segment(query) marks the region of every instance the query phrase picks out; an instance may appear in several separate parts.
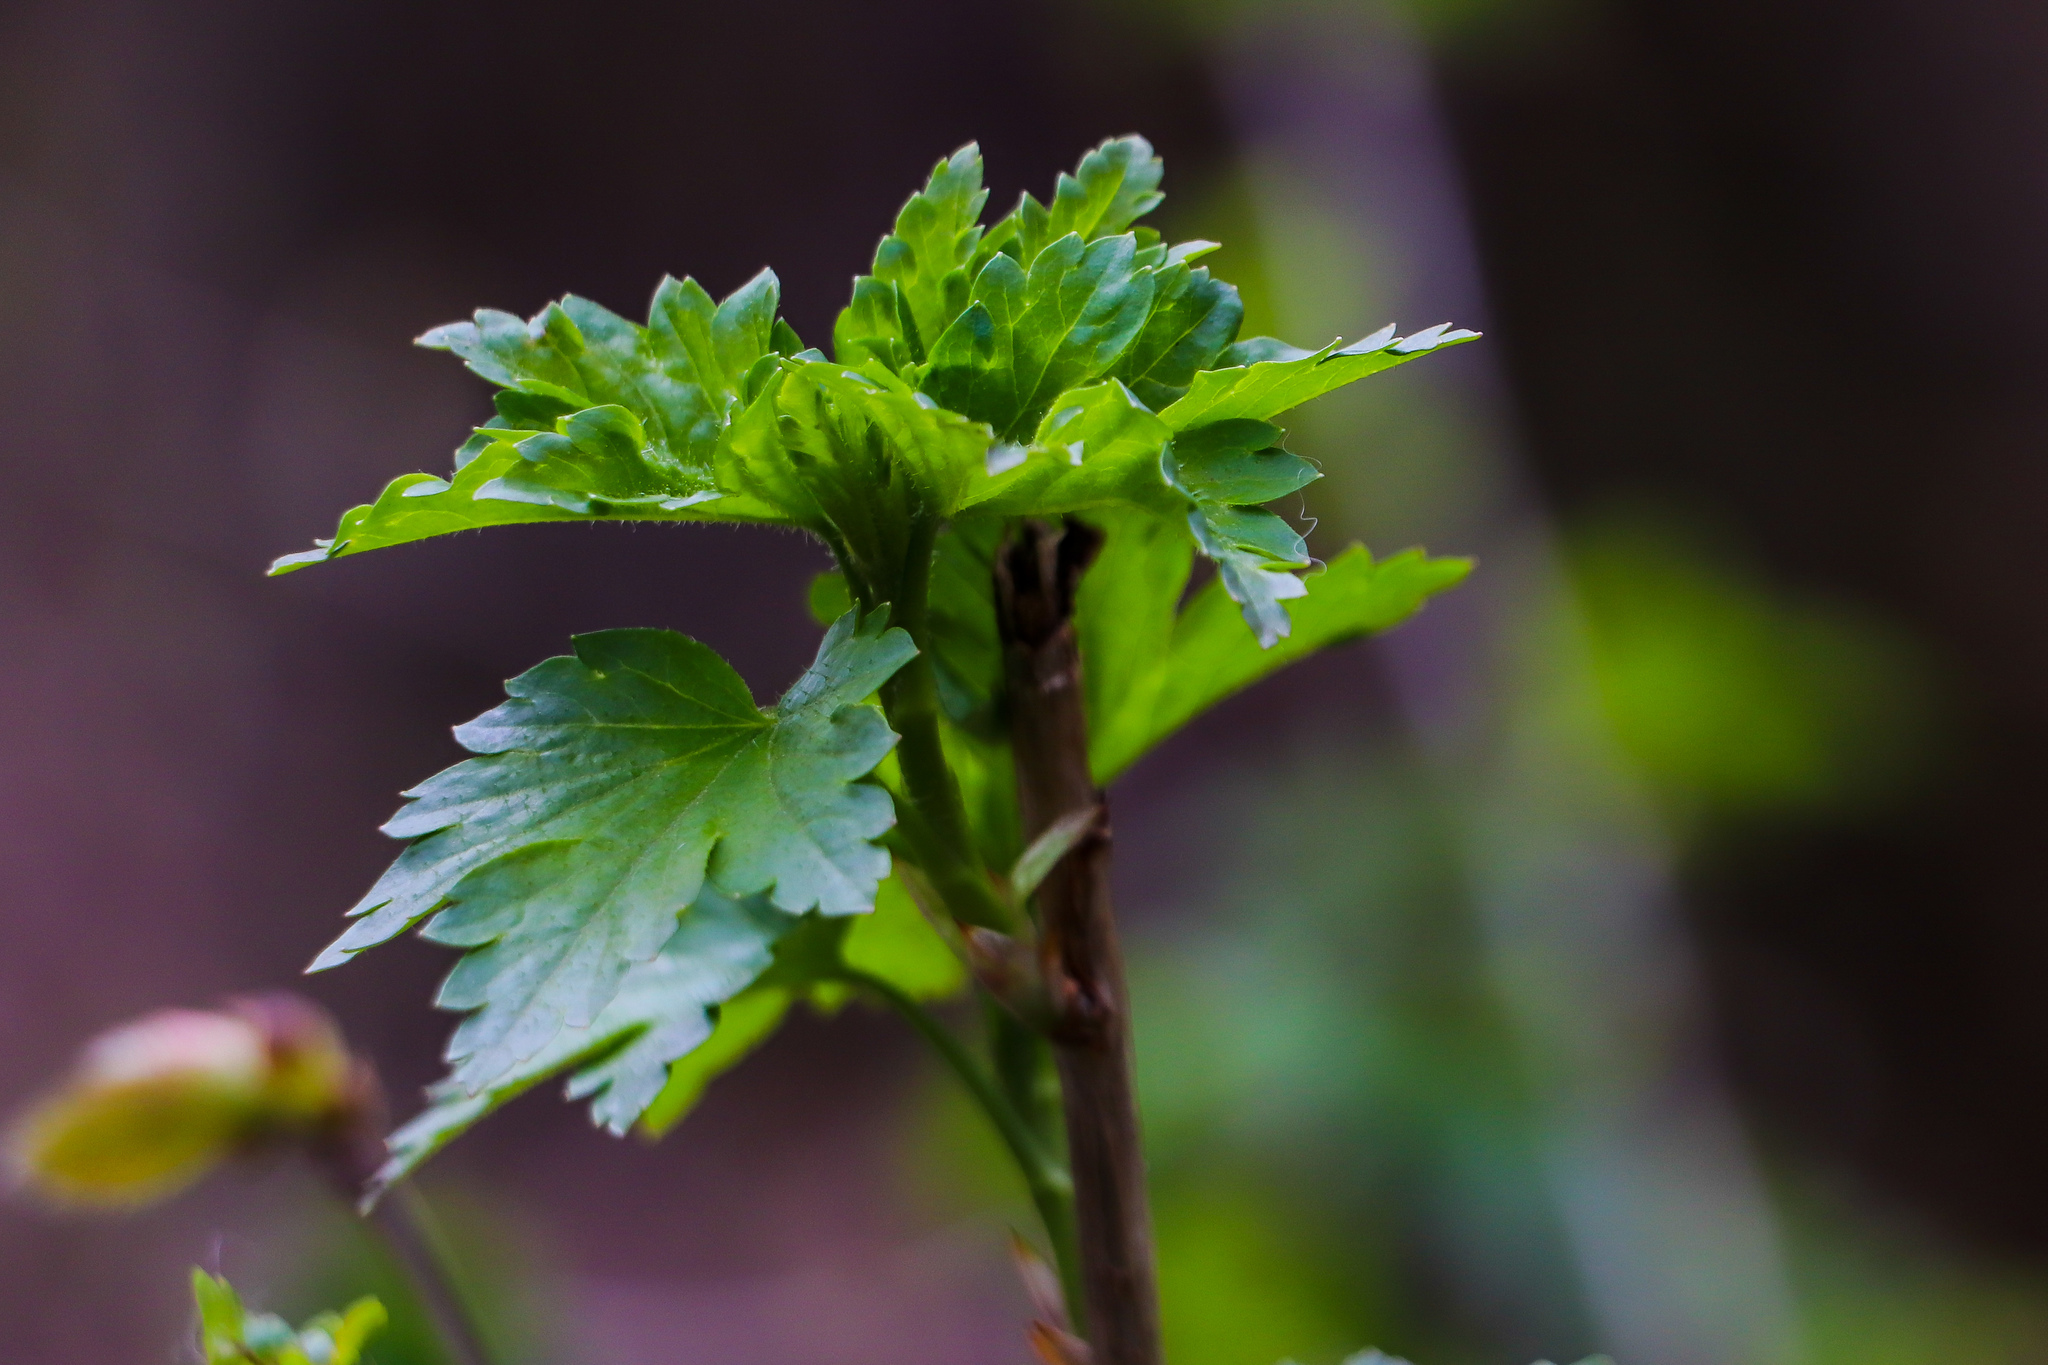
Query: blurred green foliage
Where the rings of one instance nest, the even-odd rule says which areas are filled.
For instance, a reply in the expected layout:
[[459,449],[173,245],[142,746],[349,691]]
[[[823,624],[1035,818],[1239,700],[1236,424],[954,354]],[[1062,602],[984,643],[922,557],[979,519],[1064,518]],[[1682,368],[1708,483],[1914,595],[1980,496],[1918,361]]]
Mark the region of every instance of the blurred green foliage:
[[[1545,1197],[1512,1043],[1480,970],[1481,945],[1462,902],[1454,841],[1425,772],[1402,749],[1336,737],[1211,782],[1169,818],[1206,854],[1186,880],[1201,890],[1161,917],[1143,915],[1131,942],[1131,971],[1168,1357],[1183,1365],[1238,1365],[1290,1356],[1309,1365],[1333,1365],[1367,1342],[1433,1365],[1584,1355],[1591,1342],[1567,1254]],[[979,1117],[935,1077],[916,1111],[907,1164],[934,1214],[1024,1218],[1022,1198]]]
[[1794,1278],[1799,1293],[1810,1365],[2002,1365],[2048,1357],[2048,1281],[2038,1267],[2026,1268],[1961,1254],[1928,1232],[1877,1216],[1839,1189],[1822,1194],[1811,1180],[1784,1195]]
[[195,1268],[192,1273],[192,1290],[200,1321],[199,1340],[206,1365],[356,1365],[367,1339],[385,1325],[387,1313],[375,1297],[358,1298],[343,1312],[321,1311],[296,1330],[276,1314],[248,1312],[228,1280]]
[[[455,1287],[469,1308],[496,1365],[540,1365],[563,1357],[555,1277],[539,1252],[540,1237],[520,1221],[518,1206],[494,1191],[473,1191],[451,1181],[432,1182],[432,1227],[451,1253],[446,1262],[458,1277]],[[303,1314],[365,1293],[376,1298],[388,1309],[388,1323],[365,1352],[365,1365],[447,1365],[450,1359],[408,1274],[392,1259],[368,1225],[338,1205],[323,1201],[311,1204],[295,1226],[295,1240],[265,1257],[264,1274],[277,1285],[269,1294],[281,1311]]]
[[1334,1270],[1344,1259],[1333,1237],[1318,1234],[1254,1173],[1210,1172],[1200,1181],[1176,1181],[1161,1188],[1154,1210],[1161,1284],[1163,1333],[1167,1357],[1178,1365],[1236,1365],[1293,1358],[1310,1361],[1337,1360],[1357,1345],[1359,1321],[1386,1318],[1385,1306],[1354,1299],[1354,1286]]
[[1682,824],[1734,816],[1780,817],[1866,807],[1897,791],[1927,756],[1931,719],[1925,667],[1908,641],[1871,614],[1844,603],[1785,595],[1692,523],[1662,512],[1637,510],[1606,514],[1567,538],[1567,559],[1585,620],[1596,686],[1616,739]]

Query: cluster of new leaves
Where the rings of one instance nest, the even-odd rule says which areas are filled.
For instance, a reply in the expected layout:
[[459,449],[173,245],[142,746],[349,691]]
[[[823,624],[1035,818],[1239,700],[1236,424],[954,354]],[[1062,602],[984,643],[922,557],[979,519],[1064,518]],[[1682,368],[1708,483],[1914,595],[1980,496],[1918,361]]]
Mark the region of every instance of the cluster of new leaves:
[[[692,280],[662,282],[643,327],[572,295],[528,321],[490,310],[421,337],[496,385],[496,417],[460,447],[452,476],[407,475],[344,517],[332,541],[277,562],[272,572],[459,530],[514,522],[612,519],[751,522],[802,527],[830,546],[839,570],[813,594],[831,628],[811,670],[769,711],[708,648],[667,631],[607,631],[511,682],[509,702],[456,732],[476,756],[419,786],[385,832],[414,841],[353,912],[357,921],[316,965],[329,966],[417,924],[430,939],[467,950],[439,1001],[464,1012],[433,1107],[396,1136],[386,1178],[401,1176],[486,1111],[559,1073],[609,1128],[673,1123],[709,1078],[770,1032],[791,1001],[876,976],[915,996],[957,988],[962,976],[890,871],[882,840],[904,799],[889,720],[868,700],[901,670],[929,668],[942,708],[944,750],[985,870],[998,875],[1019,852],[1006,760],[990,559],[1016,517],[1082,517],[1107,533],[1079,603],[1095,772],[1105,782],[1205,706],[1323,645],[1395,625],[1468,567],[1411,552],[1380,562],[1356,546],[1315,572],[1300,532],[1267,506],[1320,477],[1273,420],[1305,400],[1472,336],[1443,327],[1303,350],[1268,338],[1241,340],[1238,291],[1198,264],[1214,243],[1169,244],[1134,221],[1158,204],[1161,166],[1144,139],[1126,136],[1093,150],[1054,192],[984,227],[981,157],[971,145],[942,162],[904,207],[834,327],[830,360],[777,316],[779,285],[767,270],[717,304]],[[1198,555],[1215,563],[1213,579],[1187,593]]]
[[511,522],[605,518],[755,521],[803,526],[827,540],[868,606],[890,598],[919,519],[1057,514],[1128,505],[1184,520],[1193,543],[1212,559],[1263,644],[1284,636],[1309,558],[1299,533],[1263,506],[1317,478],[1315,468],[1282,450],[1275,416],[1329,390],[1474,335],[1440,326],[1403,338],[1392,329],[1307,352],[1270,339],[1236,340],[1243,310],[1235,288],[1195,264],[1215,243],[1168,244],[1133,222],[1160,202],[1161,164],[1141,137],[1108,141],[1060,179],[1049,207],[1026,195],[1015,211],[984,230],[981,156],[973,145],[944,160],[906,205],[834,328],[834,359],[806,348],[776,312],[780,287],[767,270],[717,305],[694,280],[663,280],[643,327],[573,295],[527,321],[493,310],[425,334],[420,344],[452,351],[499,388],[497,417],[461,447],[451,479],[409,474],[343,518],[333,540],[279,561],[273,571],[453,531]]
[[206,1365],[356,1365],[367,1339],[387,1322],[386,1310],[376,1298],[361,1298],[342,1313],[321,1313],[295,1331],[285,1320],[270,1313],[249,1313],[228,1281],[195,1268],[192,1273],[192,1290],[198,1314],[201,1352]]

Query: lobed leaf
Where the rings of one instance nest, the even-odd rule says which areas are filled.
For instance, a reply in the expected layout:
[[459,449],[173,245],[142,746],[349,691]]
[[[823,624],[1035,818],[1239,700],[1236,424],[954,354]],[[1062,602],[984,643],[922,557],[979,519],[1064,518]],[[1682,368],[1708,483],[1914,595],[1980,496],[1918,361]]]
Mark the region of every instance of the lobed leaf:
[[473,1091],[454,1076],[430,1090],[430,1107],[390,1135],[390,1157],[373,1182],[370,1198],[402,1178],[490,1112],[551,1076],[569,1072],[568,1098],[590,1098],[593,1121],[619,1134],[626,1131],[670,1083],[671,1065],[700,1051],[714,1035],[714,1011],[746,990],[772,965],[774,945],[800,922],[762,897],[731,899],[708,887],[702,889],[654,957],[626,969],[613,998],[587,1025],[563,1027],[537,1051]]
[[1049,244],[1072,232],[1086,240],[1126,233],[1134,222],[1164,201],[1158,187],[1163,177],[1163,162],[1155,156],[1150,143],[1141,136],[1129,135],[1108,140],[1084,156],[1073,174],[1060,175],[1050,207],[1044,206],[1027,193],[1014,213],[1020,256],[1027,264]]
[[984,464],[990,437],[985,426],[939,407],[872,359],[858,369],[826,362],[786,361],[763,383],[758,397],[733,424],[719,450],[718,475],[724,486],[743,491],[787,521],[815,532],[833,548],[857,600],[872,608],[892,598],[907,571],[915,524],[949,513]]
[[1182,510],[1185,501],[1164,481],[1160,460],[1172,432],[1118,379],[1061,393],[1040,424],[1028,447],[997,447],[991,451],[984,477],[972,481],[961,508],[984,516],[1055,515],[1108,506],[1137,506],[1168,515]]
[[897,595],[938,518],[1065,514],[1128,505],[1174,520],[1209,558],[1261,644],[1285,638],[1307,553],[1282,518],[1255,509],[1316,477],[1312,465],[1282,450],[1271,417],[1334,388],[1474,336],[1439,325],[1403,339],[1390,327],[1360,342],[1307,352],[1267,337],[1236,341],[1243,310],[1235,289],[1194,264],[1214,243],[1167,244],[1134,221],[1160,202],[1161,163],[1142,137],[1107,140],[1059,180],[1048,207],[1026,194],[1013,214],[983,231],[982,158],[972,143],[940,162],[902,209],[834,329],[836,365],[809,351],[775,315],[780,288],[767,270],[718,305],[693,281],[663,281],[644,329],[574,295],[527,321],[489,310],[423,337],[502,387],[498,422],[466,442],[451,480],[406,475],[373,504],[349,511],[331,542],[279,560],[272,571],[451,531],[508,522],[608,518],[798,524],[823,538],[840,561],[852,599],[871,609]]
[[296,1331],[274,1314],[248,1312],[228,1280],[194,1268],[190,1283],[199,1317],[200,1357],[209,1365],[357,1365],[367,1339],[389,1321],[381,1301],[369,1296],[356,1301],[343,1313],[326,1312],[317,1315]]
[[1161,412],[1161,417],[1176,433],[1225,420],[1271,418],[1335,389],[1429,353],[1478,338],[1478,333],[1439,325],[1407,337],[1397,336],[1392,324],[1349,346],[1336,341],[1321,350],[1288,358],[1268,358],[1285,352],[1253,351],[1246,356],[1255,361],[1239,368],[1206,371],[1196,376],[1186,394]]
[[[1083,580],[1080,624],[1088,676],[1102,667],[1098,655],[1114,661],[1090,691],[1091,766],[1097,783],[1108,784],[1157,743],[1209,707],[1266,676],[1329,645],[1388,629],[1412,616],[1428,598],[1457,584],[1471,571],[1468,559],[1431,559],[1412,549],[1377,562],[1362,545],[1353,545],[1321,571],[1300,579],[1306,594],[1293,605],[1293,634],[1269,647],[1257,645],[1238,624],[1236,606],[1216,581],[1197,592],[1177,614],[1151,579],[1169,581],[1173,563],[1160,549],[1126,551],[1127,559],[1117,559],[1111,546]],[[1170,633],[1161,649],[1162,623],[1170,623]]]
[[1137,338],[1150,313],[1155,285],[1152,271],[1135,265],[1136,242],[1128,235],[1086,241],[1079,232],[1067,233],[1036,254],[1027,270],[1006,255],[997,255],[975,278],[968,306],[935,342],[921,388],[943,406],[988,424],[1001,440],[1034,430],[1054,399],[1065,390],[1098,379],[1109,372]]
[[1189,266],[1183,258],[1156,272],[1154,303],[1142,329],[1113,371],[1155,412],[1181,398],[1198,373],[1211,367],[1236,335],[1244,312],[1236,287],[1212,278],[1207,268]]
[[1282,602],[1302,598],[1308,590],[1295,571],[1311,563],[1303,537],[1279,515],[1263,509],[1231,507],[1199,502],[1187,515],[1188,525],[1201,552],[1217,564],[1218,578],[1263,649],[1290,635],[1291,619]]
[[1170,445],[1161,468],[1167,481],[1197,501],[1226,506],[1249,506],[1263,504],[1295,492],[1322,476],[1313,464],[1279,446],[1285,432],[1269,422],[1241,419],[1218,422],[1183,433]]
[[870,276],[858,276],[855,281],[852,299],[835,320],[833,338],[835,358],[842,364],[861,365],[873,360],[894,373],[903,373],[923,357],[923,345],[906,301],[896,283]]
[[779,519],[773,510],[748,498],[722,495],[713,473],[714,453],[753,372],[779,345],[796,349],[795,335],[775,319],[780,284],[766,269],[718,305],[692,280],[663,279],[643,328],[573,294],[526,321],[496,310],[480,310],[472,321],[432,329],[417,344],[456,353],[478,375],[503,387],[496,398],[499,422],[480,429],[458,452],[450,479],[411,473],[391,482],[375,502],[345,512],[334,537],[274,561],[273,575],[362,551],[492,525],[596,518],[691,521]]
[[1320,352],[1303,352],[1268,339],[1216,351],[1249,362],[1233,369],[1199,371],[1184,395],[1156,414],[1121,380],[1070,390],[1054,400],[1028,447],[992,451],[989,471],[967,494],[964,507],[989,515],[1056,515],[1123,505],[1176,516],[1202,553],[1218,565],[1219,579],[1261,645],[1269,647],[1291,631],[1288,604],[1304,594],[1296,572],[1311,562],[1300,536],[1282,517],[1258,507],[1321,477],[1313,465],[1281,447],[1282,431],[1267,419],[1322,393],[1476,334],[1437,327],[1403,340],[1390,328],[1351,346],[1334,343]]
[[552,477],[562,466],[537,471],[511,442],[495,441],[447,480],[420,472],[393,479],[376,502],[344,512],[334,537],[316,542],[315,549],[280,556],[269,569],[273,576],[336,558],[466,530],[523,523],[616,519],[689,522],[729,521],[774,522],[782,519],[774,509],[755,500],[707,493],[606,496],[602,489],[573,493]]
[[611,1003],[588,1026],[563,1029],[539,1052],[473,1095],[453,1078],[430,1090],[431,1105],[389,1138],[390,1158],[376,1177],[370,1198],[417,1170],[421,1164],[495,1109],[547,1079],[567,1072],[567,1098],[591,1100],[592,1121],[620,1135],[637,1122],[651,1136],[662,1136],[689,1112],[712,1080],[738,1063],[777,1029],[792,1004],[808,991],[843,981],[851,970],[886,979],[918,1000],[956,995],[965,985],[964,969],[893,878],[880,883],[873,913],[846,918],[789,915],[759,896],[736,901],[704,888],[653,961],[631,967]]
[[[835,348],[841,361],[858,361],[847,350],[885,336],[904,345],[909,360],[923,360],[925,346],[941,334],[965,305],[970,281],[968,269],[983,234],[977,223],[988,194],[982,187],[982,162],[977,144],[969,143],[935,166],[925,189],[910,198],[898,215],[893,231],[882,239],[875,256],[872,275],[856,282],[855,306],[842,315],[843,327],[835,327]],[[883,291],[871,287],[864,306],[861,286],[869,279],[891,288],[898,307],[883,308]]]
[[449,1049],[454,1081],[473,1097],[543,1051],[564,1028],[589,1028],[618,994],[630,966],[654,960],[706,883],[728,898],[763,896],[781,913],[851,914],[870,909],[888,857],[873,841],[894,823],[888,794],[859,783],[895,743],[878,710],[859,704],[916,653],[907,636],[878,614],[847,613],[826,637],[816,661],[771,713],[757,710],[740,678],[708,648],[670,631],[627,630],[577,637],[575,656],[549,660],[507,685],[511,701],[457,730],[458,740],[478,755],[417,787],[385,832],[415,840],[352,912],[358,920],[313,966],[329,967],[431,915],[427,938],[470,949],[440,993],[443,1006],[477,1011],[459,1027]]

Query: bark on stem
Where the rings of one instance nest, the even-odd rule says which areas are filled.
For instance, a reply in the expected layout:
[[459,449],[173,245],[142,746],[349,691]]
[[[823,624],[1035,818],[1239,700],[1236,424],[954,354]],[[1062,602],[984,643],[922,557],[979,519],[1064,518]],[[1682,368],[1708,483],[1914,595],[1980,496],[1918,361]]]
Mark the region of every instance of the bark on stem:
[[[1109,888],[1110,835],[1105,818],[1050,871],[1036,893],[1041,960],[1054,1015],[1050,1036],[1060,1080],[1075,1204],[1086,1322],[1094,1365],[1161,1365],[1152,1238],[1132,1072],[1128,1004]],[[1071,520],[1062,527],[1025,521],[996,558],[996,598],[1004,644],[1008,704],[1024,835],[1030,840],[1068,812],[1101,806],[1102,796],[1090,775],[1079,647],[1072,616],[1076,586],[1099,544],[1099,533]]]

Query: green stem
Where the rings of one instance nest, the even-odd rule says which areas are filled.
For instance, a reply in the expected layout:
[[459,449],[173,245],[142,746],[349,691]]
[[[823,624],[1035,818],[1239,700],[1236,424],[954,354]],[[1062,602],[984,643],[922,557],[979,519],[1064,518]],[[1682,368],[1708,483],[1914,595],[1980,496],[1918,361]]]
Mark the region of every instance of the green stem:
[[[1060,1096],[1047,1039],[998,1002],[985,996],[983,1002],[985,1030],[996,1086],[1044,1151],[1057,1154],[1065,1144],[1060,1124]],[[1065,1240],[1058,1243],[1056,1259],[1073,1331],[1086,1335],[1086,1305],[1081,1282],[1078,1244],[1074,1239],[1074,1207],[1069,1176],[1069,1190],[1059,1205]]]
[[492,1365],[476,1318],[458,1287],[453,1260],[422,1196],[408,1181],[399,1183],[371,1208],[362,1201],[385,1159],[384,1116],[388,1111],[382,1086],[368,1064],[357,1062],[351,1075],[349,1099],[337,1111],[332,1126],[309,1138],[303,1151],[343,1203],[359,1214],[375,1240],[408,1281],[451,1365]]
[[405,1272],[451,1361],[458,1365],[489,1365],[490,1358],[475,1319],[458,1289],[452,1271],[452,1258],[422,1197],[410,1182],[403,1182],[388,1192],[367,1220]]
[[[900,738],[896,757],[904,791],[897,834],[954,919],[962,923],[1015,932],[1016,913],[992,886],[979,860],[965,806],[943,747],[929,624],[929,586],[939,521],[921,517],[914,523],[892,609],[892,621],[910,635],[920,651],[882,690],[883,709]],[[1050,1241],[1071,1315],[1078,1321],[1083,1306],[1072,1185],[1066,1169],[1051,1154],[1050,1118],[1031,1084],[1020,1081],[1005,1064],[1000,1082],[981,1066],[956,1036],[915,1001],[886,981],[856,972],[852,978],[877,993],[908,1020],[940,1053],[997,1129],[1019,1169]],[[1000,1066],[1012,1051],[999,1024],[991,1034]],[[1017,1092],[1016,1103],[1005,1092],[1005,1084]]]
[[1039,1134],[959,1038],[919,1003],[890,982],[864,972],[848,970],[847,978],[881,997],[913,1026],[940,1054],[994,1126],[1016,1164],[1042,1222],[1053,1251],[1070,1314],[1078,1313],[1082,1300],[1074,1222],[1072,1182],[1065,1168],[1050,1156]]
[[938,522],[919,519],[906,554],[903,579],[892,607],[893,623],[908,632],[920,651],[882,690],[883,709],[900,738],[896,756],[908,801],[914,808],[914,818],[903,821],[903,833],[914,848],[915,859],[957,921],[1005,931],[1014,927],[1012,911],[990,885],[973,852],[975,846],[958,786],[944,753],[939,726],[939,708],[928,620],[929,581]]
[[1061,1142],[1058,1083],[1052,1069],[1051,1052],[1044,1036],[993,999],[984,999],[985,1023],[995,1077],[1007,1098],[1049,1151],[1058,1152]]

